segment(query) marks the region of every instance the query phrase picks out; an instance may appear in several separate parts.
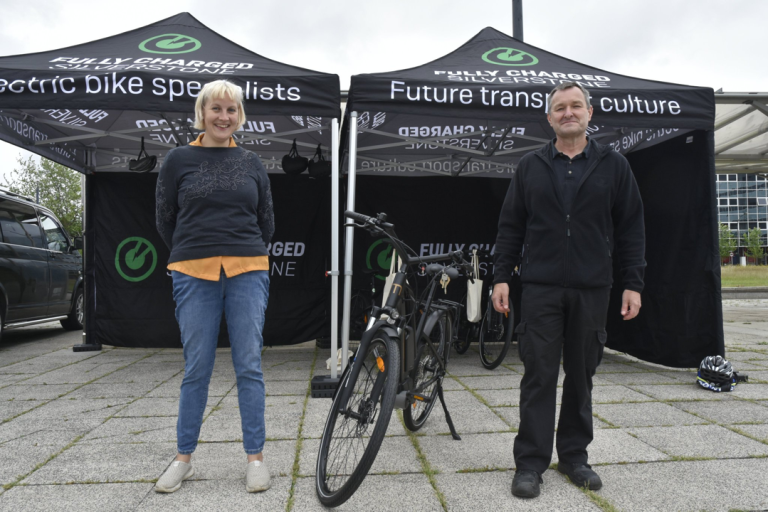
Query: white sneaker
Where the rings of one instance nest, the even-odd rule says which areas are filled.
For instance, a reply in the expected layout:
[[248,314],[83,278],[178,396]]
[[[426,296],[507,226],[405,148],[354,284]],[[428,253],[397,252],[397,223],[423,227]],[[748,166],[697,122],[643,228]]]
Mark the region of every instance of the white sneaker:
[[259,492],[264,491],[270,488],[270,474],[266,464],[262,461],[255,460],[247,464],[246,481],[246,490],[249,492]]
[[156,492],[165,493],[170,493],[174,492],[180,488],[183,481],[193,476],[194,476],[194,470],[191,464],[181,461],[174,461],[158,480],[154,488]]

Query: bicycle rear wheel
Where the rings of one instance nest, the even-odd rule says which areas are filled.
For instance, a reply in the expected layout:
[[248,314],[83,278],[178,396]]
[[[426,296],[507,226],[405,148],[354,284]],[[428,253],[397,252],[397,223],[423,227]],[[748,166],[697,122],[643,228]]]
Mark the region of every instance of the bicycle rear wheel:
[[[316,468],[316,492],[321,503],[328,507],[336,507],[347,501],[362,483],[376,456],[385,434],[393,409],[399,370],[399,351],[397,345],[382,329],[375,333],[365,354],[358,354],[354,363],[362,365],[357,378],[351,382],[352,371],[347,371],[333,400],[320,443]],[[351,386],[352,390],[346,409],[349,413],[343,414],[338,411],[342,395],[346,386]],[[377,384],[377,379],[383,379],[383,387],[377,398],[371,396]]]
[[418,364],[414,386],[416,388],[432,380],[434,380],[417,394],[423,400],[415,399],[413,404],[406,404],[403,413],[403,419],[406,427],[412,431],[417,431],[424,425],[438,398],[438,386],[441,385],[444,374],[440,368],[438,357],[444,362],[447,358],[448,341],[452,339],[452,323],[449,313],[441,315],[430,334],[430,339],[437,352],[438,356],[424,343],[420,345]]
[[512,332],[514,324],[514,311],[511,307],[508,316],[497,312],[489,299],[486,313],[483,318],[480,328],[479,337],[479,349],[481,362],[486,369],[494,369],[499,366],[504,359],[508,351],[511,341]]

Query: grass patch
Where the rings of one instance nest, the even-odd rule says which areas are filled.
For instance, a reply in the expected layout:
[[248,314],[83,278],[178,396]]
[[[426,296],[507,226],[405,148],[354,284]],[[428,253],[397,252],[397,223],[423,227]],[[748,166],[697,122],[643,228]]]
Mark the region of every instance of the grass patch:
[[606,499],[594,491],[584,488],[579,488],[594,504],[600,508],[605,512],[619,512],[619,510],[611,503]]
[[413,432],[409,431],[405,425],[401,411],[397,410],[397,415],[401,422],[401,423],[417,454],[417,458],[421,465],[422,471],[427,477],[441,505],[442,509],[446,512],[448,511],[448,505],[445,497],[438,487],[435,475],[439,473],[437,470],[432,469],[430,464],[423,452],[418,441],[417,437]]
[[310,370],[309,381],[305,394],[302,410],[302,414],[299,423],[296,444],[295,456],[291,475],[292,481],[288,500],[286,506],[286,512],[291,512],[294,505],[297,478],[299,478],[300,462],[300,457],[303,441],[303,428],[308,402],[311,396],[311,381],[314,374],[318,351],[316,346],[314,356]]
[[755,266],[753,265],[744,267],[738,266],[729,266],[721,267],[721,287],[745,287],[768,286],[768,266]]

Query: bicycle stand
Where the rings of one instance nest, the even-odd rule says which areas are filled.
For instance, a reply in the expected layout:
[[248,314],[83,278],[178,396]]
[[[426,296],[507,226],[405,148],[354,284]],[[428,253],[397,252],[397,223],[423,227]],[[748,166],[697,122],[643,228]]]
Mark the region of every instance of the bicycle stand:
[[438,387],[438,396],[444,411],[446,421],[449,427],[452,436],[454,440],[460,441],[461,438],[456,431],[454,426],[449,412],[445,402],[444,397],[442,383],[441,381]]

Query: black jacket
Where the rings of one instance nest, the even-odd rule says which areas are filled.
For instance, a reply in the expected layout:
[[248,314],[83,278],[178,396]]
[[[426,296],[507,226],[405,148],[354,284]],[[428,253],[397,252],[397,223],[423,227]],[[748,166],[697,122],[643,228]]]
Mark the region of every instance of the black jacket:
[[613,281],[612,258],[618,255],[624,288],[639,292],[643,289],[645,238],[642,200],[627,159],[610,147],[590,141],[589,158],[586,170],[575,192],[571,211],[565,211],[552,160],[553,142],[523,157],[510,184],[501,212],[494,255],[494,282],[511,282],[511,273],[517,263],[521,262],[521,282],[534,283],[576,288],[610,287]]

